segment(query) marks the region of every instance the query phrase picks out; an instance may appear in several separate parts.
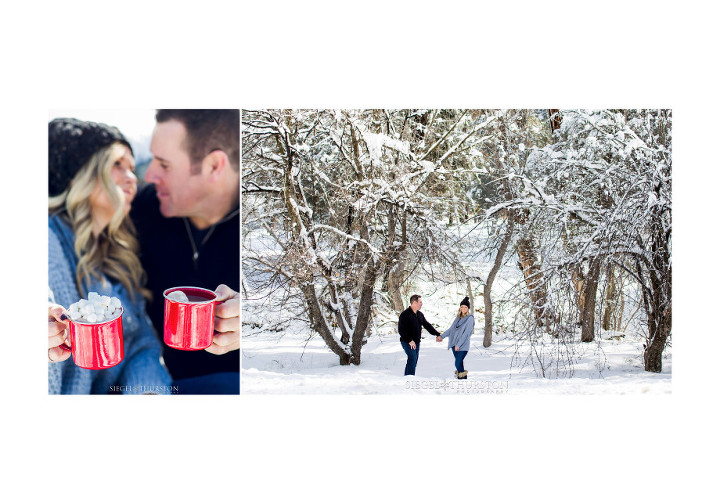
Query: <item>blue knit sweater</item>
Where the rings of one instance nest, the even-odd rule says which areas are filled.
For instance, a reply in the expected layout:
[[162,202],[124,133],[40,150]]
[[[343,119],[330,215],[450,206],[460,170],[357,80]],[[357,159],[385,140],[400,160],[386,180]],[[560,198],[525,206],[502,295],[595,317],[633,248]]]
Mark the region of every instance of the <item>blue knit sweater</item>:
[[[140,293],[135,293],[134,302],[122,284],[103,277],[103,281],[93,279],[86,289],[104,295],[119,297],[123,307],[123,337],[125,354],[123,360],[116,366],[102,370],[89,370],[76,366],[71,357],[62,362],[48,363],[48,390],[50,394],[106,394],[112,392],[130,394],[154,393],[167,394],[171,392],[171,378],[159,360],[161,347],[145,311],[145,301]],[[74,234],[70,226],[58,216],[51,216],[49,220],[48,279],[49,287],[49,301],[66,307],[84,297],[78,291],[75,280],[75,273],[78,259],[74,251]]]
[[474,319],[472,315],[469,315],[463,318],[457,317],[446,331],[442,333],[442,339],[449,338],[448,345],[448,349],[458,347],[459,351],[470,351],[470,340],[474,327]]

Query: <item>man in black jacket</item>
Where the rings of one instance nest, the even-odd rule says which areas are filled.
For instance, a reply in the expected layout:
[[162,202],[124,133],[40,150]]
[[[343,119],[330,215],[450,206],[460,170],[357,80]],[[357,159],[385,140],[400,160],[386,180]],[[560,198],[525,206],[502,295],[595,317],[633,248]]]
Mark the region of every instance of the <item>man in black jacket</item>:
[[177,286],[197,286],[216,291],[219,302],[216,306],[213,344],[204,351],[186,351],[173,349],[163,343],[163,358],[179,393],[239,394],[239,360],[240,330],[239,326],[240,240],[239,203],[239,110],[165,110],[157,110],[155,127],[150,147],[153,157],[144,178],[149,184],[138,192],[131,211],[141,249],[140,258],[148,278],[147,287],[152,291],[153,299],[148,304],[148,313],[161,341],[163,337],[164,289]]
[[410,298],[410,307],[400,314],[398,324],[398,331],[400,335],[400,342],[408,358],[405,368],[404,375],[414,375],[419,355],[421,331],[423,326],[429,332],[436,336],[441,335],[425,318],[420,309],[423,305],[421,295],[413,294]]

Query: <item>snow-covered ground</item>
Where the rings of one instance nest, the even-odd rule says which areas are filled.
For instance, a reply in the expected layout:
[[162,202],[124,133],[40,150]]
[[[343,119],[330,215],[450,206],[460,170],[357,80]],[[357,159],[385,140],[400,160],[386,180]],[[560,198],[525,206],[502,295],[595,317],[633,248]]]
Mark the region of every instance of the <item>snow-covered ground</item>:
[[[403,376],[406,359],[390,319],[364,345],[361,365],[341,366],[336,355],[329,351],[319,336],[310,334],[305,324],[298,322],[279,332],[275,332],[243,326],[242,353],[242,394],[455,394],[472,395],[495,394],[662,394],[671,392],[672,348],[665,351],[662,374],[649,373],[642,370],[642,339],[614,338],[612,334],[602,334],[593,342],[558,345],[548,338],[544,346],[536,345],[536,354],[528,343],[519,343],[507,336],[485,349],[482,345],[482,316],[478,315],[465,364],[469,374],[467,380],[455,380],[452,354],[445,343],[439,343],[424,330],[417,370],[414,377]],[[429,321],[442,331],[452,322],[454,306],[439,303],[440,294],[425,296],[423,310]],[[547,367],[544,378],[537,357],[533,360],[530,355],[541,355]],[[244,312],[252,310],[252,303],[245,301]]]
[[[638,324],[631,324],[626,334],[620,337],[611,332],[598,334],[592,343],[580,343],[578,334],[571,343],[563,344],[547,336],[530,345],[528,341],[519,341],[510,334],[495,335],[492,345],[485,349],[482,344],[484,319],[482,313],[475,311],[475,328],[464,367],[470,372],[467,381],[454,378],[454,361],[446,341],[440,344],[425,329],[415,377],[403,377],[406,358],[397,334],[397,315],[387,308],[376,315],[376,328],[363,348],[360,366],[340,366],[338,357],[329,350],[319,336],[310,331],[306,322],[289,320],[289,314],[277,312],[279,305],[269,293],[264,292],[243,303],[241,393],[246,394],[454,394],[470,395],[575,394],[669,394],[672,389],[672,347],[664,352],[662,373],[650,373],[643,370],[642,355],[644,337]],[[466,292],[464,285],[434,283],[419,276],[414,281],[415,292],[423,296],[423,314],[441,333],[450,325]],[[501,268],[493,287],[493,299],[501,299],[519,279],[520,272],[511,263]],[[484,278],[493,263],[491,257],[476,256],[465,268]],[[254,251],[272,255],[272,246],[263,234],[249,236]],[[482,305],[482,297],[476,293],[475,308]],[[627,306],[625,319],[634,308]],[[496,312],[495,319],[498,326],[501,318]]]
[[363,351],[362,363],[358,366],[339,366],[337,357],[327,350],[319,337],[313,338],[307,345],[299,335],[287,334],[273,344],[264,338],[243,338],[242,393],[295,394],[461,394],[466,395],[499,394],[606,394],[671,393],[671,359],[664,359],[662,374],[648,373],[643,370],[638,349],[635,344],[603,340],[601,346],[607,359],[607,367],[599,373],[595,366],[597,343],[583,344],[592,347],[574,368],[574,375],[570,378],[544,378],[537,376],[533,369],[511,369],[510,365],[515,349],[514,344],[507,339],[484,349],[476,331],[471,350],[465,360],[465,368],[470,372],[467,380],[455,380],[452,353],[442,344],[429,337],[423,340],[416,375],[412,378],[403,376],[406,357],[395,336],[379,337],[368,342]]

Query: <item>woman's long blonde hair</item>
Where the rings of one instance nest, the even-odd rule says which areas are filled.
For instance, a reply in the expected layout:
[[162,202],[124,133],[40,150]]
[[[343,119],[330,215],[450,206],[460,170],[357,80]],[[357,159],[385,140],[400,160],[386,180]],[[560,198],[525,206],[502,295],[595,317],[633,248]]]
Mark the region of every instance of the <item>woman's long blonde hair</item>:
[[[103,274],[120,282],[127,290],[133,299],[136,290],[149,299],[152,294],[144,287],[146,276],[138,257],[139,247],[135,234],[135,228],[130,218],[125,216],[124,208],[125,196],[122,190],[112,181],[111,172],[114,165],[123,155],[126,148],[122,143],[117,142],[97,151],[79,171],[65,191],[58,195],[49,198],[49,215],[64,214],[72,228],[75,235],[74,249],[78,259],[76,274],[77,290],[83,295],[87,295],[86,288],[92,277],[101,280]],[[92,219],[90,197],[98,182],[114,206],[115,211],[108,225],[96,237],[92,231]]]

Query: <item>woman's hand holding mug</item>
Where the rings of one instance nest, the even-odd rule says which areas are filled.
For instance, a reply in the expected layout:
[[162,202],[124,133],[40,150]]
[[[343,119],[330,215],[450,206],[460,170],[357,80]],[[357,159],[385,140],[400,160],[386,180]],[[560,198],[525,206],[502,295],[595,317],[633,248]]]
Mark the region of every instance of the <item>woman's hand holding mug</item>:
[[50,303],[48,307],[48,358],[50,362],[60,362],[69,358],[72,354],[65,343],[68,336],[67,323],[68,318],[65,309],[60,305]]

